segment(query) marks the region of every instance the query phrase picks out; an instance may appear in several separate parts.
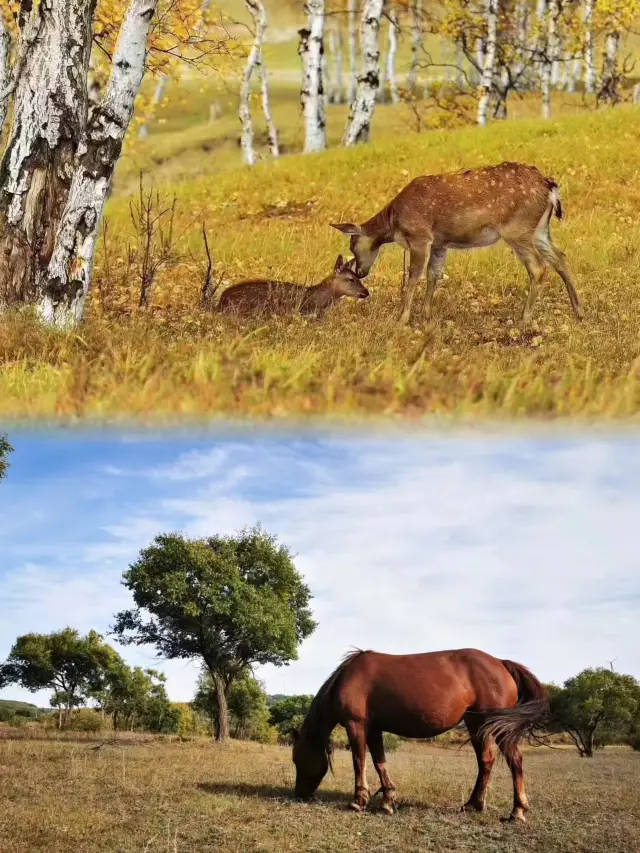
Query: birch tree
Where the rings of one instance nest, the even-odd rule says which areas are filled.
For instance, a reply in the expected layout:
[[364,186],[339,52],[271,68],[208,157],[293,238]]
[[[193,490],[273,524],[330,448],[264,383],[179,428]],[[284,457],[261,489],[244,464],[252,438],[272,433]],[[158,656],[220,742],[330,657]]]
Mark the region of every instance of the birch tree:
[[423,46],[423,9],[422,0],[414,0],[411,9],[411,63],[408,78],[408,88],[411,93],[415,93],[417,82],[417,75],[420,62],[420,56]]
[[330,103],[340,104],[344,101],[343,47],[343,41],[341,29],[339,25],[334,25],[329,28],[328,33],[328,39],[329,53],[333,67],[333,72],[331,76],[332,84],[328,99]]
[[[154,39],[169,37],[163,45],[164,54],[171,53],[176,33],[190,27],[189,0],[172,0],[158,17],[159,0],[123,0],[49,0],[37,3],[23,0],[17,20],[12,66],[9,72],[10,86],[1,93],[12,98],[12,121],[0,167],[0,307],[31,304],[46,323],[61,327],[73,326],[81,319],[91,279],[93,259],[100,219],[146,66],[152,26]],[[89,85],[92,40],[99,40],[103,54],[110,57],[108,79],[103,96],[89,108]]]
[[481,126],[486,126],[488,119],[488,113],[496,67],[498,21],[499,13],[498,0],[487,0],[486,5],[486,48],[484,52],[482,74],[477,112],[477,123]]
[[362,67],[358,82],[355,99],[352,105],[343,143],[348,146],[368,141],[376,103],[376,96],[379,88],[380,68],[379,29],[384,0],[365,0],[362,14],[361,28]]
[[238,115],[241,123],[241,146],[244,162],[248,165],[253,165],[257,159],[254,147],[254,134],[250,102],[251,98],[253,73],[257,71],[260,78],[262,107],[267,129],[269,144],[269,149],[272,156],[277,158],[279,154],[278,134],[271,114],[267,75],[266,71],[263,47],[265,34],[267,27],[267,19],[266,10],[261,0],[245,0],[247,8],[252,17],[254,25],[254,39],[248,55],[241,83]]
[[584,43],[585,85],[586,93],[592,93],[595,91],[596,78],[595,55],[595,39],[594,20],[595,0],[585,0],[584,13],[584,26],[585,30]]
[[557,32],[559,13],[559,0],[548,0],[546,7],[546,38],[541,73],[542,113],[543,118],[547,119],[551,118],[551,101],[552,71],[558,55],[558,39]]
[[321,151],[326,149],[326,125],[323,78],[322,72],[324,44],[325,0],[307,0],[305,7],[308,19],[308,27],[300,31],[300,47],[299,51],[303,65],[303,78],[301,100],[305,123],[305,153]]
[[357,89],[358,71],[357,54],[357,29],[356,6],[356,0],[347,0],[348,43],[349,65],[349,80],[347,94],[347,102],[351,105],[354,103]]
[[388,46],[386,62],[386,78],[389,89],[389,95],[392,104],[398,104],[400,101],[398,90],[396,72],[396,64],[398,44],[398,35],[399,29],[398,14],[395,8],[391,7],[388,14]]

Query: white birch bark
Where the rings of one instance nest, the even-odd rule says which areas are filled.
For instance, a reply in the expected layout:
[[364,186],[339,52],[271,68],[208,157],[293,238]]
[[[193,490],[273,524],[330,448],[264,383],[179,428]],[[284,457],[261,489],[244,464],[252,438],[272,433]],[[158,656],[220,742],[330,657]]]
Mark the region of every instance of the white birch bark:
[[350,106],[354,103],[356,95],[358,75],[357,54],[357,34],[356,11],[356,0],[348,0],[347,10],[348,20],[348,43],[349,65],[349,79],[347,93],[347,101]]
[[526,0],[517,0],[515,13],[516,15],[516,51],[515,74],[517,76],[523,74],[527,61],[526,53],[527,47],[527,37],[529,9]]
[[400,100],[398,92],[396,72],[396,66],[398,43],[398,15],[396,9],[392,7],[389,9],[388,32],[388,47],[386,61],[386,77],[389,90],[390,99],[392,104],[398,104]]
[[358,81],[356,96],[351,108],[344,140],[346,146],[368,141],[372,119],[375,111],[376,95],[379,87],[380,69],[379,31],[384,0],[365,0],[361,23],[362,71]]
[[260,78],[262,108],[267,128],[270,154],[274,157],[279,157],[278,134],[271,114],[268,84],[263,48],[265,34],[267,27],[267,16],[265,7],[261,0],[245,0],[247,8],[252,17],[254,28],[254,40],[246,62],[241,84],[238,114],[241,125],[241,148],[245,164],[254,165],[256,158],[254,146],[254,135],[250,101],[251,97],[253,73],[257,72]]
[[[328,102],[333,104],[341,103],[343,99],[344,83],[342,65],[342,38],[339,26],[332,26],[328,28],[327,36],[328,44],[328,57],[333,70],[328,69],[325,86],[328,91]],[[329,60],[326,64],[329,66]]]
[[301,98],[305,122],[305,153],[321,151],[326,149],[326,125],[322,71],[325,7],[325,0],[307,0],[305,7],[308,18],[308,29],[300,31],[301,39],[300,55],[303,61],[303,82]]
[[605,47],[603,57],[603,62],[602,85],[603,99],[615,103],[617,99],[617,83],[616,78],[617,74],[618,56],[620,41],[620,31],[611,31],[606,34]]
[[488,119],[488,114],[496,65],[497,45],[497,34],[499,10],[498,0],[487,0],[485,17],[487,30],[486,47],[480,87],[480,94],[477,111],[477,122],[479,126],[486,126]]
[[8,108],[10,95],[11,65],[11,38],[4,21],[4,15],[0,12],[0,135],[2,132]]
[[38,307],[45,322],[61,327],[73,326],[82,318],[85,299],[89,291],[95,247],[102,213],[114,170],[122,148],[125,134],[134,112],[135,100],[144,76],[148,37],[159,0],[131,0],[121,27],[113,58],[111,72],[104,99],[93,111],[88,125],[85,143],[80,150],[66,205],[63,211],[47,273],[47,281]]
[[558,51],[557,24],[559,12],[559,4],[558,0],[549,0],[546,10],[547,19],[546,38],[545,56],[542,66],[541,83],[542,99],[542,117],[548,120],[551,116],[551,97],[552,69]]
[[575,93],[582,74],[582,67],[583,61],[581,56],[574,56],[573,60],[571,61],[567,77],[567,84],[566,88],[569,93]]
[[423,0],[414,0],[411,10],[411,63],[408,78],[408,87],[410,92],[414,93],[416,89],[417,81],[418,68],[423,45]]
[[76,147],[83,141],[88,103],[87,87],[91,42],[91,24],[96,3],[83,0],[48,0],[47,3],[23,4],[19,21],[20,39],[14,72],[13,118],[0,168],[0,304],[23,303],[33,304],[39,298],[44,273],[53,248],[59,212],[66,200],[74,169]]
[[584,15],[585,36],[584,51],[585,75],[585,88],[587,93],[593,93],[595,89],[596,78],[595,55],[595,41],[594,22],[595,0],[585,0]]

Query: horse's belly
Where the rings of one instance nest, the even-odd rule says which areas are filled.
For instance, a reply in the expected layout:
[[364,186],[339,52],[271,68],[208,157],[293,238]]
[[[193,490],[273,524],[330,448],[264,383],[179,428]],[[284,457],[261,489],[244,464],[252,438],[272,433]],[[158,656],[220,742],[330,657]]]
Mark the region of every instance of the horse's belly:
[[375,714],[375,725],[385,731],[407,738],[425,738],[434,737],[451,729],[461,722],[465,710],[450,708],[443,710],[408,708],[397,708],[394,714]]

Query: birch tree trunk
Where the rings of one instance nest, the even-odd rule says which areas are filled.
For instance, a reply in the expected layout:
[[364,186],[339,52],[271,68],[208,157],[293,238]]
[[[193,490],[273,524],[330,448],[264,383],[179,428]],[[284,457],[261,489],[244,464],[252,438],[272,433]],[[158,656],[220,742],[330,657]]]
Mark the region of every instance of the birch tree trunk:
[[60,214],[66,202],[75,166],[76,148],[83,138],[88,105],[87,82],[91,44],[91,26],[95,3],[81,0],[50,0],[50,2],[30,5],[23,3],[19,24],[22,46],[28,42],[30,33],[37,32],[39,37],[23,52],[24,57],[17,81],[13,105],[13,120],[0,169],[0,304],[35,303],[42,298],[46,269],[54,247]]
[[77,161],[66,203],[60,217],[55,243],[47,271],[39,308],[45,322],[62,327],[75,325],[82,318],[84,302],[89,290],[98,229],[115,167],[120,155],[125,135],[134,112],[135,100],[144,76],[148,38],[159,0],[131,0],[121,27],[113,58],[111,71],[104,98],[93,110],[88,122],[84,143],[78,152]]
[[347,93],[347,102],[350,106],[354,103],[356,95],[358,75],[357,56],[357,37],[356,14],[356,0],[348,0],[348,4],[347,8],[348,14],[348,41],[349,63],[349,79]]
[[9,102],[10,93],[8,91],[10,87],[11,71],[10,53],[11,51],[11,38],[4,21],[4,15],[0,12],[0,137],[3,129]]
[[559,4],[558,0],[549,0],[546,10],[547,21],[545,54],[542,69],[541,81],[542,101],[542,117],[549,120],[551,116],[551,95],[552,73],[553,65],[556,58],[558,49],[557,28],[557,22],[559,11]]
[[254,146],[254,134],[250,103],[253,72],[258,62],[259,50],[256,33],[256,37],[249,53],[242,77],[239,96],[238,116],[241,126],[240,146],[244,163],[250,166],[254,165],[256,158]]
[[408,88],[411,93],[415,93],[417,82],[417,77],[421,51],[423,46],[423,0],[414,0],[411,10],[411,16],[412,20],[411,27],[412,31],[411,48],[411,63],[408,78]]
[[486,49],[484,55],[484,61],[477,112],[477,122],[479,126],[486,126],[488,119],[488,114],[496,65],[497,45],[497,33],[499,10],[498,0],[487,0],[486,9],[486,24],[487,30]]
[[398,104],[400,100],[398,92],[396,72],[396,65],[398,42],[398,15],[396,9],[392,7],[389,11],[388,34],[388,47],[386,67],[386,74],[390,98],[392,104]]
[[585,88],[587,93],[593,93],[595,89],[596,78],[595,59],[595,46],[594,19],[595,0],[585,0],[584,16],[585,36],[584,52],[585,72]]
[[260,77],[261,89],[261,102],[267,128],[270,152],[273,157],[279,157],[279,148],[277,131],[271,115],[268,85],[263,49],[264,38],[267,27],[267,19],[266,10],[261,0],[245,0],[247,8],[252,17],[254,25],[254,39],[243,74],[240,92],[240,97],[238,113],[241,125],[241,148],[244,162],[248,165],[254,165],[256,158],[254,147],[254,135],[250,101],[251,97],[253,72],[257,70]]
[[303,63],[303,84],[301,94],[301,100],[305,121],[305,153],[326,150],[326,126],[322,72],[325,5],[325,0],[307,0],[305,7],[308,17],[308,28],[300,31],[301,40],[300,53]]
[[620,41],[620,31],[611,31],[606,34],[605,48],[603,56],[603,67],[601,93],[600,97],[604,100],[612,104],[616,103],[618,99],[617,85],[618,70],[617,72],[619,47]]
[[376,95],[379,87],[380,69],[379,31],[384,0],[365,0],[362,16],[361,27],[362,63],[362,72],[359,77],[355,100],[352,105],[343,144],[349,146],[369,140],[371,122],[375,111]]
[[328,31],[328,36],[329,56],[334,69],[331,75],[331,87],[328,96],[328,102],[338,104],[343,102],[344,92],[343,66],[342,47],[342,34],[339,26],[331,26]]

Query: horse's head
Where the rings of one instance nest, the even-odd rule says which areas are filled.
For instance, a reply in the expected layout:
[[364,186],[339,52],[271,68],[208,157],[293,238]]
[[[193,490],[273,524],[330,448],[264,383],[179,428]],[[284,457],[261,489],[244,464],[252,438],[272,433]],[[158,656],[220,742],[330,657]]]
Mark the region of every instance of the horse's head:
[[304,731],[300,733],[294,729],[292,735],[294,743],[292,756],[296,769],[295,795],[297,799],[307,800],[311,799],[330,767],[330,759],[331,747],[320,739],[311,738]]

